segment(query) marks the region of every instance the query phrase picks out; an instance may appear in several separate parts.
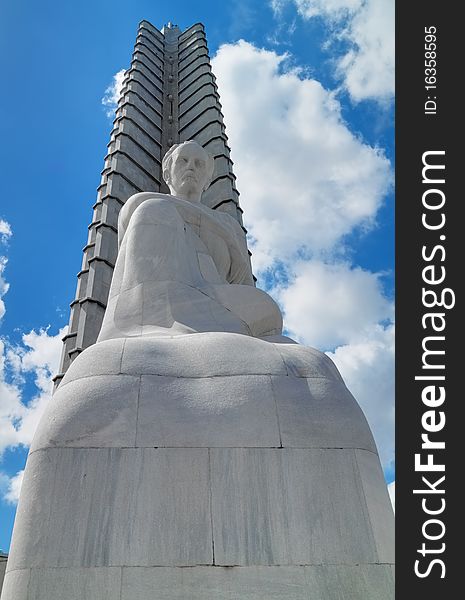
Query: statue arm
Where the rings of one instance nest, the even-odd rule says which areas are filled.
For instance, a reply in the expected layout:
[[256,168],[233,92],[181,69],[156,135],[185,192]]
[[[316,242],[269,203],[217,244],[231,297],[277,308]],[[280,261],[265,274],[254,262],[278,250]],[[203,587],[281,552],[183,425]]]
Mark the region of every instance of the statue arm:
[[243,230],[239,223],[231,216],[225,213],[220,213],[222,217],[226,222],[230,234],[227,239],[231,260],[231,265],[228,278],[228,282],[232,284],[238,284],[255,286],[254,282],[245,235]]
[[129,222],[135,210],[145,201],[151,198],[163,196],[167,195],[155,192],[141,192],[135,194],[128,199],[123,206],[120,211],[118,219],[118,247],[120,247],[125,233],[129,224]]
[[217,232],[220,225],[221,234],[229,249],[231,264],[228,276],[228,282],[233,284],[254,285],[246,241],[243,229],[235,219],[226,213],[217,212],[201,205],[199,206],[178,198],[157,192],[143,192],[135,194],[129,198],[121,209],[118,220],[118,243],[120,247],[132,216],[137,208],[146,201],[155,198],[169,198],[187,224],[200,218],[211,222]]

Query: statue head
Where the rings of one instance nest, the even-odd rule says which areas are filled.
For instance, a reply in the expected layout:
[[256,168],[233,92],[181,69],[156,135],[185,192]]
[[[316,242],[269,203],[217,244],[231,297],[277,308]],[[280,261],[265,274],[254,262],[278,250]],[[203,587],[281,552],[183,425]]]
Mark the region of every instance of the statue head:
[[173,145],[164,156],[162,163],[162,169],[163,177],[169,187],[171,194],[180,197],[186,197],[200,201],[201,194],[208,188],[213,174],[214,166],[214,160],[196,141],[190,140],[182,143]]

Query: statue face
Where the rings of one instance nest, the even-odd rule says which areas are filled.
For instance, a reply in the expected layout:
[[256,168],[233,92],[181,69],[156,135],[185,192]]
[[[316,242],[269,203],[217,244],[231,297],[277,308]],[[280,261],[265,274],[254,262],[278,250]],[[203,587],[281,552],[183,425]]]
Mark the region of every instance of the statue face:
[[170,176],[170,188],[174,195],[182,195],[195,193],[200,195],[203,191],[208,180],[208,157],[205,151],[196,143],[182,145],[174,154],[171,165]]

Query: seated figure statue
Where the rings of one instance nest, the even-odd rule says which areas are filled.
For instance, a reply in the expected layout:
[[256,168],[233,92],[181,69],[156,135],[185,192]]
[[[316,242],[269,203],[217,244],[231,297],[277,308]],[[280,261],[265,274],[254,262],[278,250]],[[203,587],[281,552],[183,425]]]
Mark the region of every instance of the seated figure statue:
[[257,337],[280,335],[282,327],[281,313],[275,302],[264,292],[254,287],[244,232],[238,222],[228,214],[210,209],[200,202],[202,193],[210,183],[213,172],[214,161],[197,142],[189,141],[171,147],[163,161],[163,175],[172,195],[153,192],[138,193],[129,198],[120,213],[118,225],[119,251],[109,296],[109,302],[98,341],[121,337],[170,335],[186,333],[216,331],[234,332]]
[[119,250],[107,308],[98,342],[85,349],[73,362],[43,414],[28,456],[1,600],[131,600],[176,599],[203,600],[267,598],[393,600],[393,515],[376,447],[364,415],[328,356],[282,336],[280,310],[268,295],[254,287],[243,230],[233,218],[202,205],[199,197],[211,178],[214,163],[197,143],[187,142],[173,147],[163,160],[163,172],[172,194],[142,193],[132,196],[121,210],[119,221]]

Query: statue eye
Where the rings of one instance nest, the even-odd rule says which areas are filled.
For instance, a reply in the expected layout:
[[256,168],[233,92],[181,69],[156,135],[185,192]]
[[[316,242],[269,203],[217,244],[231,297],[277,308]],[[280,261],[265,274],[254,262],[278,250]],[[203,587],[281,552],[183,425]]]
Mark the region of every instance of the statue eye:
[[180,159],[183,163],[187,163],[188,162],[187,158],[183,157],[180,157]]
[[198,158],[195,162],[196,167],[203,167],[205,163],[203,163],[205,162],[199,159]]

